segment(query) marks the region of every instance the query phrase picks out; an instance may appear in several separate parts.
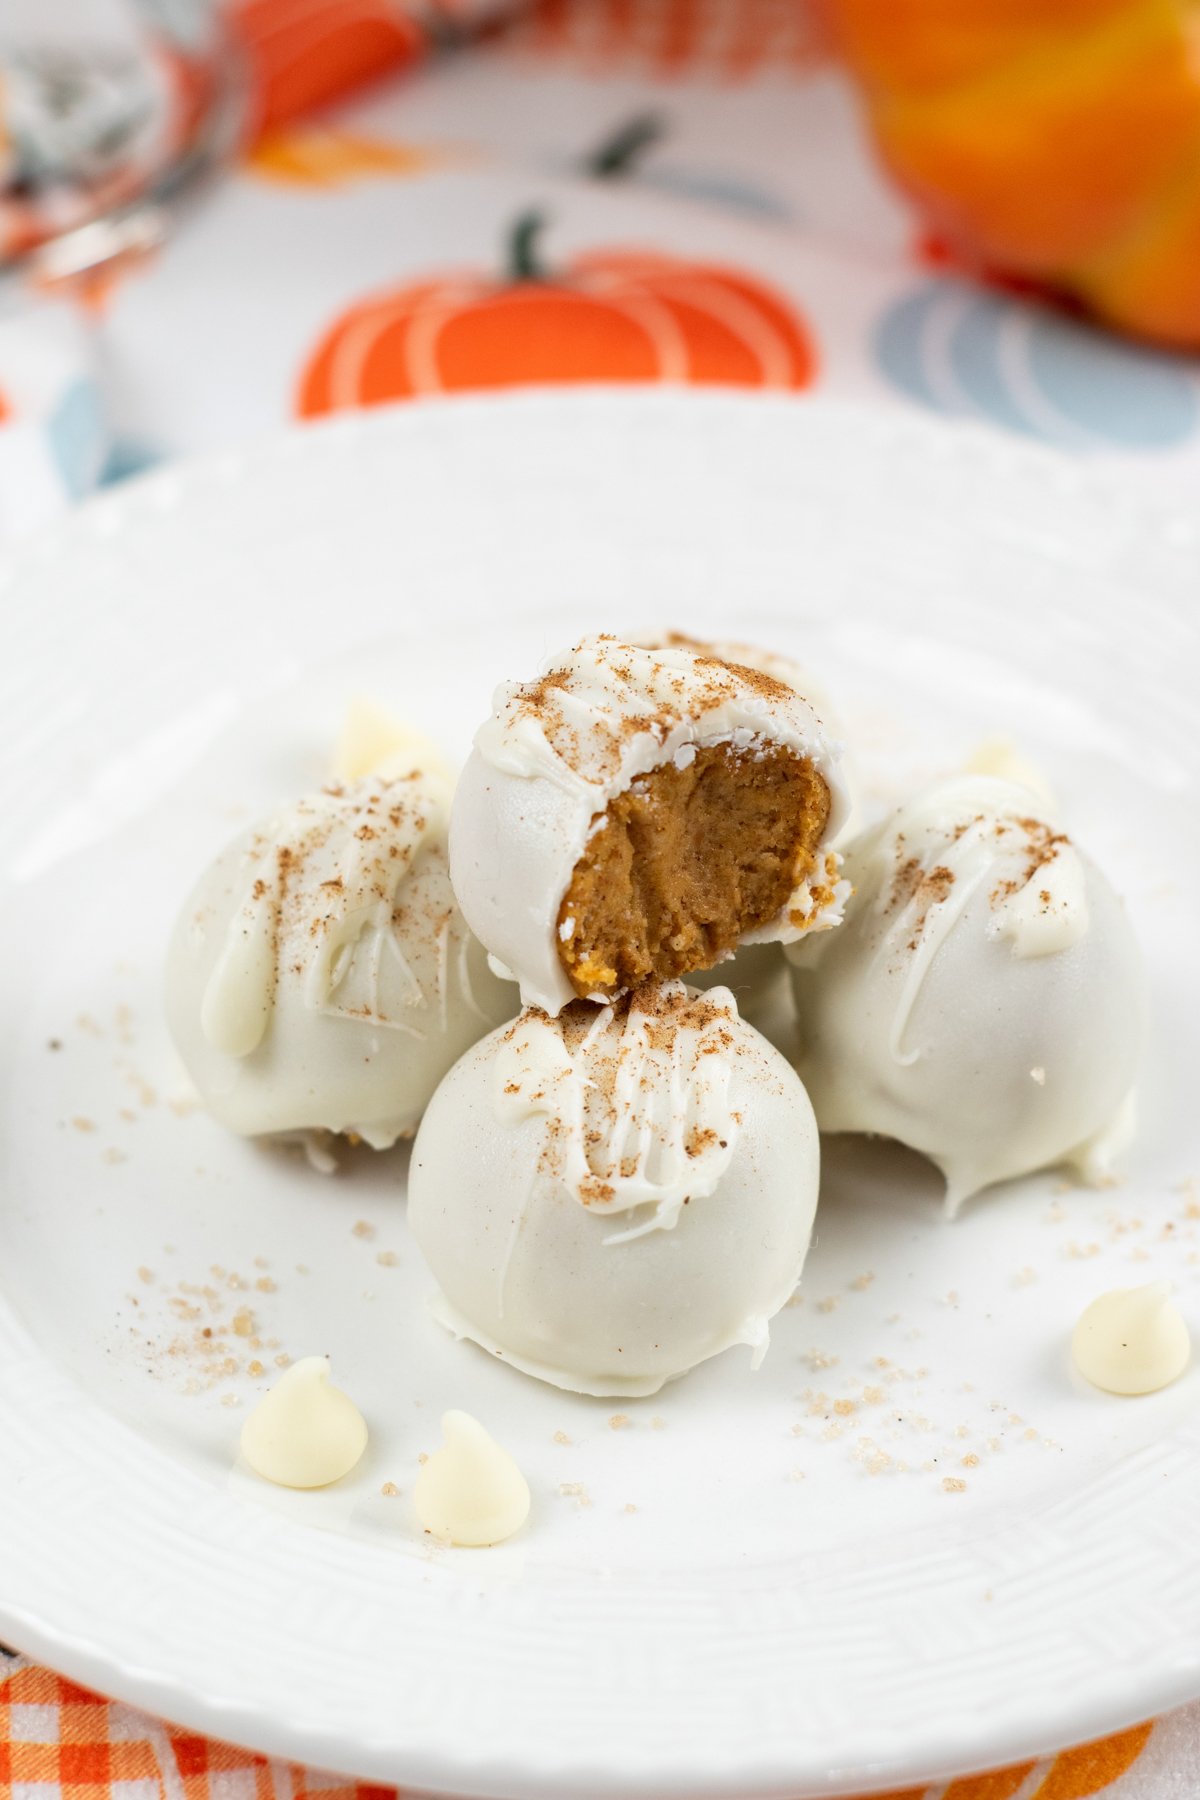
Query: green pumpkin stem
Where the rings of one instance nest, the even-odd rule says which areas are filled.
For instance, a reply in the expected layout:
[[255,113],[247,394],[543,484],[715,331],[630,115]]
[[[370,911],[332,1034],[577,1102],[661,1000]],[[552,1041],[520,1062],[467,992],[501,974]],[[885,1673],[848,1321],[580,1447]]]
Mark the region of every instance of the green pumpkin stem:
[[650,111],[635,115],[609,136],[582,160],[582,172],[594,179],[617,179],[633,174],[646,151],[666,135],[667,125],[664,115]]
[[534,210],[519,216],[513,227],[508,242],[508,275],[511,283],[547,283],[551,278],[538,253],[538,241],[547,223],[545,213]]

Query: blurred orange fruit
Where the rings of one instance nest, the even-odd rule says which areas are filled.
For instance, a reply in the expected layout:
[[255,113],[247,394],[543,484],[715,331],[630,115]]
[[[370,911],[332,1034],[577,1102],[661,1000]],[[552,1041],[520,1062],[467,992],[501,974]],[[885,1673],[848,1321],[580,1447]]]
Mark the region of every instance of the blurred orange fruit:
[[992,267],[1065,292],[1117,327],[1166,346],[1200,348],[1200,10],[1193,0],[887,0],[825,0],[833,38],[863,90],[876,140],[888,167],[919,205],[938,238],[970,265]]

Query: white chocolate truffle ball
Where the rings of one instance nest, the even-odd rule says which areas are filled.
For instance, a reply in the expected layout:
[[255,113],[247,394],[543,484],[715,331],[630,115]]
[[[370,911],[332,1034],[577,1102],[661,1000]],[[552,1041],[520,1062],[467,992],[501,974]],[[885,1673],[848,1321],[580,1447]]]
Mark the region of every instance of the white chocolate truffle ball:
[[[547,663],[540,679],[498,689],[493,717],[481,727],[456,791],[449,833],[453,883],[468,922],[495,960],[520,983],[522,1001],[553,1014],[580,995],[607,1000],[620,990],[619,971],[593,958],[576,917],[563,915],[563,901],[593,839],[609,826],[609,806],[670,765],[685,772],[701,752],[720,746],[748,765],[774,756],[802,761],[828,796],[828,812],[818,838],[785,866],[785,898],[775,914],[738,933],[740,942],[786,942],[837,923],[846,893],[831,846],[846,811],[846,793],[838,769],[838,752],[809,702],[776,677],[679,646],[650,649],[602,636],[589,638]],[[685,861],[719,855],[709,843],[689,841]],[[720,951],[687,961],[688,970],[715,962]],[[636,869],[629,878],[636,896],[641,878]]]
[[442,782],[411,772],[392,779],[386,773],[327,788],[280,811],[233,843],[204,874],[182,913],[169,950],[166,1013],[175,1043],[207,1109],[223,1124],[242,1134],[275,1134],[315,1128],[354,1133],[378,1149],[413,1131],[436,1084],[464,1049],[516,1010],[516,991],[491,973],[456,904],[449,880]]
[[946,1175],[948,1212],[984,1186],[1066,1161],[1099,1171],[1127,1120],[1144,1037],[1146,998],[1141,960],[1125,911],[1103,874],[1047,819],[1045,806],[1022,786],[982,776],[962,776],[930,786],[846,851],[846,872],[855,889],[839,932],[791,953],[803,1050],[800,1065],[823,1132],[862,1131],[892,1137],[928,1155]]
[[815,1123],[804,1087],[784,1059],[738,1016],[731,994],[719,988],[702,995],[671,982],[599,1010],[580,1001],[555,1018],[533,1008],[468,1051],[439,1088],[417,1135],[409,1181],[409,1226],[442,1290],[434,1310],[444,1323],[525,1372],[572,1391],[598,1395],[643,1395],[733,1344],[751,1345],[756,1364],[766,1349],[769,1320],[793,1293],[806,1255],[817,1198],[820,1159]]

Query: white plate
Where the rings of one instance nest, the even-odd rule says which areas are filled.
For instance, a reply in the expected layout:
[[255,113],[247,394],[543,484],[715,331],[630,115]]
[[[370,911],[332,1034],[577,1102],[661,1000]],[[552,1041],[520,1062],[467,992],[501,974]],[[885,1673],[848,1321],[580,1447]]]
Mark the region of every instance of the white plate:
[[[895,1784],[1023,1756],[1126,1723],[1200,1692],[1200,1373],[1137,1403],[1108,1400],[1071,1377],[1064,1347],[1077,1312],[1103,1287],[1169,1275],[1199,1328],[1196,928],[1197,536],[1079,468],[992,438],[806,403],[634,391],[451,402],[351,420],[152,479],[99,500],[18,558],[4,577],[4,1087],[0,1273],[0,1635],[104,1690],[211,1733],[360,1775],[484,1795],[775,1794]],[[822,672],[877,791],[948,764],[999,731],[1044,765],[1082,837],[1125,889],[1151,965],[1155,1024],[1140,1138],[1124,1185],[1094,1194],[1043,1177],[991,1193],[946,1226],[927,1166],[883,1147],[834,1148],[801,1303],[782,1313],[761,1372],[732,1352],[647,1402],[586,1402],[536,1385],[439,1333],[423,1309],[429,1283],[404,1228],[403,1155],[353,1157],[340,1179],[229,1136],[186,1107],[159,1013],[161,951],[176,906],[204,860],[251,812],[322,777],[343,703],[365,688],[461,751],[495,680],[588,628],[651,623],[763,638]],[[260,1360],[326,1350],[373,1425],[367,1464],[338,1489],[306,1496],[273,1491],[233,1466],[255,1347],[231,1322],[250,1307]],[[535,1495],[529,1528],[495,1552],[443,1552],[418,1536],[406,1494],[447,1404],[476,1412],[519,1457]]]

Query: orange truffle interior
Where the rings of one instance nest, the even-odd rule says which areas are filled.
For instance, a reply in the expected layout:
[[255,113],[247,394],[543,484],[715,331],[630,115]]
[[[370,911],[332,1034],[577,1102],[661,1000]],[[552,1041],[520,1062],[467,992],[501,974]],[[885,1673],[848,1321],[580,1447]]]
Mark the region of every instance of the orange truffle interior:
[[799,882],[813,872],[830,809],[830,789],[809,760],[776,743],[739,749],[725,743],[700,747],[685,768],[671,761],[641,776],[610,803],[572,874],[558,914],[560,961],[577,995],[612,994],[650,979],[667,980],[713,966],[735,948],[745,934],[776,919]]

